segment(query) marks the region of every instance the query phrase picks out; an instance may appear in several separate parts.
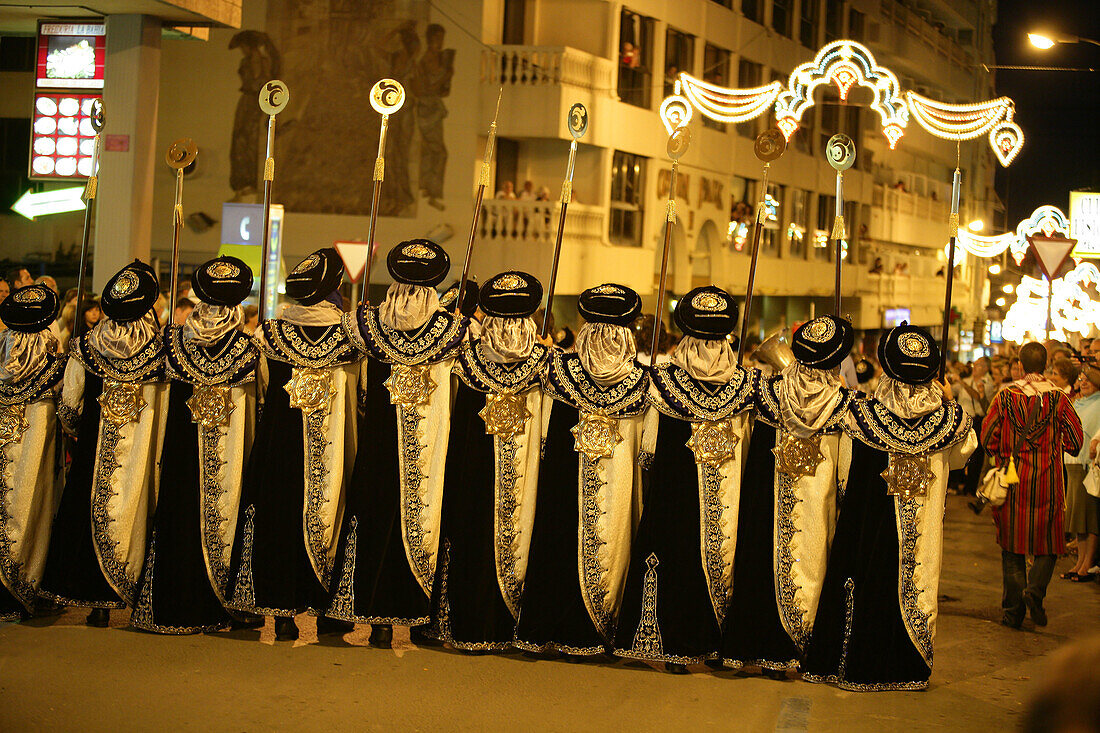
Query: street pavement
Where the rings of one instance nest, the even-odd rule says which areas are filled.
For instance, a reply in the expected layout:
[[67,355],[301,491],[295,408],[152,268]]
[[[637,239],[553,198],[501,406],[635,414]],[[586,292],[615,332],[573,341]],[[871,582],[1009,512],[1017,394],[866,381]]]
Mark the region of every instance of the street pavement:
[[[748,731],[1008,731],[1017,729],[1031,694],[1047,670],[1052,653],[1067,644],[1100,632],[1100,584],[1073,584],[1054,577],[1047,600],[1049,626],[1037,630],[1028,619],[1020,632],[1000,626],[1000,561],[990,516],[974,517],[961,497],[949,497],[945,528],[945,555],[934,672],[926,692],[856,693],[792,680],[776,681],[750,673],[693,668],[694,674],[675,677],[646,664],[625,661],[573,664],[514,655],[474,656],[413,646],[403,629],[397,629],[393,651],[367,649],[367,627],[358,627],[342,639],[327,637],[318,642],[313,618],[299,617],[302,636],[296,643],[274,643],[271,620],[262,631],[179,637],[159,636],[127,630],[125,613],[115,612],[109,630],[83,627],[83,610],[21,624],[0,625],[0,731],[45,730],[116,731],[120,730],[241,731],[267,730],[595,730],[706,729]],[[1073,565],[1063,558],[1058,574]]]

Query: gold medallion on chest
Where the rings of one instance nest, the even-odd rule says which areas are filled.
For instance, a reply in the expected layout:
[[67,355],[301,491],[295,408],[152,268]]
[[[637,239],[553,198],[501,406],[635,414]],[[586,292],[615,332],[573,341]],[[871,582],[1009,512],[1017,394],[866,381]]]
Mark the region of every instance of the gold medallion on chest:
[[194,388],[192,396],[186,400],[192,414],[192,422],[199,424],[203,429],[210,429],[220,426],[228,425],[234,407],[229,397],[230,389],[227,385],[199,385]]
[[580,422],[570,430],[575,438],[575,451],[593,460],[612,457],[615,448],[623,439],[618,428],[618,420],[607,416],[594,413],[582,414]]
[[430,375],[430,365],[407,365],[393,364],[390,375],[384,383],[390,394],[392,404],[404,407],[412,407],[427,404],[436,386]]
[[880,474],[887,484],[887,494],[891,496],[898,496],[903,500],[907,500],[917,497],[925,497],[935,477],[930,467],[928,456],[898,453],[891,453],[889,457],[888,468]]
[[735,433],[732,421],[728,420],[695,422],[691,424],[692,434],[686,445],[694,452],[697,463],[715,468],[719,468],[725,463],[735,457],[735,450],[740,438]]
[[507,439],[523,433],[527,422],[531,415],[526,405],[526,397],[511,393],[495,393],[491,392],[486,395],[486,403],[484,408],[478,413],[485,423],[487,434],[498,435],[502,438]]
[[784,436],[780,445],[772,449],[776,459],[776,471],[785,474],[793,480],[804,476],[808,477],[815,475],[818,467],[824,458],[820,448],[820,435],[816,435],[806,438],[801,438],[789,433]]
[[106,380],[98,400],[101,407],[103,419],[114,426],[118,427],[137,420],[147,404],[142,395],[141,385],[137,383]]
[[330,370],[299,367],[294,367],[292,371],[291,379],[283,386],[289,395],[289,406],[300,410],[307,415],[322,411],[327,412],[336,393]]

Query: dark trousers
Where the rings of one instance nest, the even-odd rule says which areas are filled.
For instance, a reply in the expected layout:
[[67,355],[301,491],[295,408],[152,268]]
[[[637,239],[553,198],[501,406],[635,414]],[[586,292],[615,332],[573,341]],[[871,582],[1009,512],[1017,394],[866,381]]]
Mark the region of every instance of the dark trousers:
[[963,487],[964,493],[968,495],[976,495],[976,491],[983,473],[986,452],[981,443],[981,426],[983,418],[979,416],[974,418],[974,429],[978,438],[978,445],[970,457],[965,467],[965,479]]
[[1027,572],[1025,555],[1002,550],[1002,564],[1004,588],[1002,603],[1003,613],[1013,621],[1022,621],[1026,611],[1024,596],[1030,596],[1041,606],[1049,583],[1053,574],[1057,556],[1052,554],[1035,556],[1030,573]]

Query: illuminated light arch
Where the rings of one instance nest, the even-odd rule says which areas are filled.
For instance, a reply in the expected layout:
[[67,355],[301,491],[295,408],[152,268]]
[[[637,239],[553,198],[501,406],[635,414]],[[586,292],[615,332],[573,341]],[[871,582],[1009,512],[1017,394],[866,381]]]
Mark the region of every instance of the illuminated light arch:
[[[988,133],[990,144],[1001,165],[1007,167],[1018,154],[1024,142],[1024,132],[1013,120],[1015,110],[1013,101],[1006,97],[978,103],[960,105],[941,103],[910,91],[902,95],[896,74],[876,63],[871,52],[863,45],[851,40],[837,40],[821,48],[813,60],[797,67],[788,78],[786,89],[779,81],[745,90],[716,85],[681,72],[676,81],[675,94],[664,101],[681,100],[705,116],[719,122],[745,122],[764,114],[773,101],[777,126],[788,141],[799,128],[802,114],[813,105],[813,90],[822,83],[835,83],[842,99],[846,100],[852,88],[857,85],[871,88],[873,95],[871,106],[880,116],[884,135],[893,150],[904,133],[911,115],[928,132],[944,139],[969,140]],[[662,119],[670,133],[676,124],[662,103]]]
[[676,94],[663,100],[659,112],[667,132],[670,136],[677,129],[688,124],[693,117],[693,108],[688,99]]
[[990,101],[970,104],[947,104],[930,99],[912,91],[907,91],[906,98],[912,117],[928,132],[943,139],[954,140],[971,140],[989,132],[990,144],[1002,166],[1007,167],[1018,153],[1023,143],[1023,132],[1013,121],[1014,103],[1009,97],[1001,97]]
[[[1052,282],[1050,288],[1051,338],[1064,341],[1068,333],[1088,334],[1093,327],[1100,327],[1100,303],[1090,294],[1089,289],[1095,291],[1100,281],[1100,271],[1093,263],[1083,262],[1067,275]],[[1046,281],[1025,276],[1016,289],[1017,300],[1009,309],[1003,321],[1003,335],[1005,339],[1018,343],[1024,342],[1030,333],[1033,337],[1044,337],[1046,328],[1048,289]]]
[[715,121],[733,123],[739,123],[751,120],[767,111],[777,97],[782,86],[780,81],[774,81],[767,85],[748,89],[734,89],[718,86],[681,72],[678,81],[682,92],[701,113]]
[[981,236],[960,228],[957,239],[958,244],[966,251],[978,257],[994,257],[1009,249],[1017,264],[1022,263],[1028,247],[1027,237],[1036,235],[1070,237],[1070,226],[1068,218],[1057,206],[1043,205],[1034,210],[1028,218],[1020,222],[1015,231],[993,236]]
[[880,116],[884,133],[892,150],[904,133],[909,114],[908,107],[901,95],[899,81],[892,71],[878,65],[870,51],[864,45],[848,40],[837,40],[822,47],[813,60],[797,67],[789,77],[788,88],[779,94],[775,106],[777,124],[788,140],[798,128],[803,113],[814,105],[813,92],[820,85],[831,81],[836,84],[842,101],[846,99],[852,87],[857,85],[872,89],[873,97],[870,105]]

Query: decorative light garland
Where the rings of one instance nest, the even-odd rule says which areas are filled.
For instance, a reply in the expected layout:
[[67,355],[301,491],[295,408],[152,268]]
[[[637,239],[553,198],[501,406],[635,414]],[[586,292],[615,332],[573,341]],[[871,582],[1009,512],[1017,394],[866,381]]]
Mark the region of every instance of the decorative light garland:
[[902,95],[897,76],[887,68],[879,66],[869,48],[853,40],[838,40],[822,46],[813,60],[796,67],[787,80],[786,89],[779,80],[763,86],[746,89],[723,87],[680,72],[675,85],[675,93],[661,104],[661,116],[669,133],[691,118],[683,107],[693,107],[706,117],[719,122],[742,123],[764,114],[774,101],[775,123],[788,141],[799,128],[803,113],[814,105],[813,91],[822,84],[834,82],[842,101],[846,101],[852,88],[857,85],[869,88],[874,96],[870,105],[880,116],[884,135],[892,150],[904,134],[911,113],[921,127],[937,137],[952,140],[969,140],[988,133],[990,144],[1001,165],[1006,167],[1015,159],[1024,143],[1024,132],[1013,120],[1015,103],[1007,97],[971,104],[945,104],[910,91]]
[[1070,227],[1068,218],[1058,207],[1047,205],[1036,208],[1029,217],[1019,223],[1015,231],[993,236],[981,236],[960,228],[957,237],[958,244],[968,252],[978,257],[994,257],[1009,249],[1017,265],[1021,264],[1026,254],[1028,247],[1027,237],[1035,235],[1070,237]]
[[1089,290],[1095,291],[1100,281],[1100,270],[1091,262],[1083,262],[1064,277],[1052,281],[1049,295],[1046,281],[1025,276],[1016,288],[1017,301],[1011,306],[1003,321],[1002,335],[1004,339],[1023,344],[1030,333],[1033,338],[1045,337],[1047,318],[1047,301],[1050,296],[1051,337],[1063,341],[1068,333],[1088,334],[1093,327],[1100,326],[1100,302],[1094,300]]

